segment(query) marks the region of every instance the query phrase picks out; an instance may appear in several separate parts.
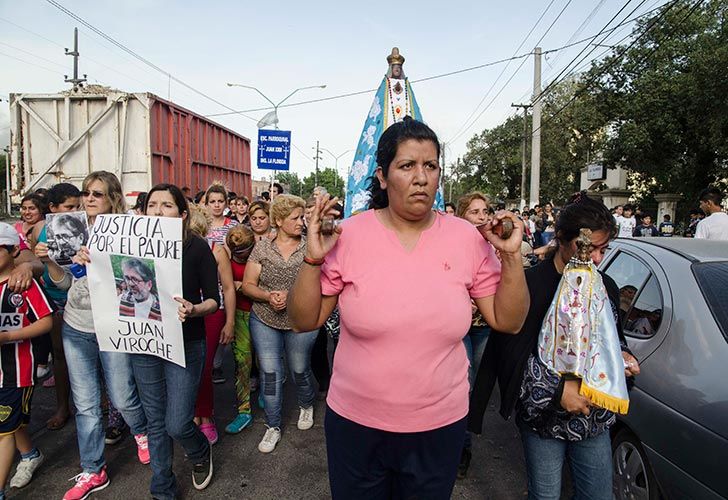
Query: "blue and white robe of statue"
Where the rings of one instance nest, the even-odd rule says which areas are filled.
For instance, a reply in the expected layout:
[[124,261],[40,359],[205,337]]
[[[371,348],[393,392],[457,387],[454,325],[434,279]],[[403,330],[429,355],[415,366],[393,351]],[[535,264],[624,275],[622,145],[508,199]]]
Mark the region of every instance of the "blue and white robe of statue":
[[[372,105],[367,116],[348,178],[345,202],[345,217],[367,210],[371,195],[368,189],[376,169],[376,151],[379,140],[383,132],[391,125],[402,120],[406,115],[422,122],[422,115],[408,79],[393,79],[385,76],[377,91]],[[442,187],[440,185],[435,200],[435,208],[442,210],[444,206]],[[399,82],[403,91],[398,94],[393,90]]]

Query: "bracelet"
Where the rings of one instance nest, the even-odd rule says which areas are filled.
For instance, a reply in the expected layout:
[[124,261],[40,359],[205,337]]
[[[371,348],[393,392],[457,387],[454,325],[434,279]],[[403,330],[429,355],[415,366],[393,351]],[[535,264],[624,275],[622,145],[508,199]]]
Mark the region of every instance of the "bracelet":
[[304,255],[303,262],[311,266],[317,267],[320,266],[324,263],[324,259],[323,258],[319,259],[312,259]]

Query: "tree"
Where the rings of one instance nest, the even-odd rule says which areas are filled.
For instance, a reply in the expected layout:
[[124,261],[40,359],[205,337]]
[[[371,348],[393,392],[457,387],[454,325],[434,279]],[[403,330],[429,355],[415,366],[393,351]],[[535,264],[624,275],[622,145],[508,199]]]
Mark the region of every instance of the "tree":
[[[341,178],[336,170],[332,168],[319,169],[318,181],[318,185],[325,187],[332,197],[337,196],[341,199],[343,199],[345,185],[345,181]],[[315,181],[315,173],[311,172],[303,181],[303,192],[306,198],[313,194],[313,190],[316,186]]]
[[592,68],[587,76],[598,81],[591,95],[612,126],[604,151],[605,162],[610,165],[619,164],[635,172],[647,187],[646,193],[672,192],[681,193],[687,200],[694,200],[701,189],[712,183],[725,181],[728,176],[728,120],[728,80],[724,75],[728,62],[728,3],[724,0],[694,3],[682,0],[670,8],[671,3],[638,25],[632,35],[635,44],[630,49],[616,48],[613,54]]
[[[579,87],[578,78],[559,83],[547,92],[543,99],[544,118],[541,129],[541,167],[540,200],[562,204],[578,189],[580,170],[597,156],[604,143],[606,118],[600,114],[591,96],[579,99],[569,106],[563,106],[573,98]],[[468,148],[462,163],[474,167],[463,176],[460,187],[463,191],[480,190],[497,199],[517,199],[521,197],[520,191],[522,168],[523,115],[518,114],[507,119],[504,123],[473,137],[468,143]],[[527,115],[527,176],[531,158],[530,143],[532,131],[531,117]],[[527,194],[531,183],[527,182]]]
[[297,174],[292,173],[288,171],[284,171],[286,172],[281,172],[276,175],[276,181],[282,185],[287,187],[286,191],[287,193],[299,196],[303,196],[303,184],[299,178]]

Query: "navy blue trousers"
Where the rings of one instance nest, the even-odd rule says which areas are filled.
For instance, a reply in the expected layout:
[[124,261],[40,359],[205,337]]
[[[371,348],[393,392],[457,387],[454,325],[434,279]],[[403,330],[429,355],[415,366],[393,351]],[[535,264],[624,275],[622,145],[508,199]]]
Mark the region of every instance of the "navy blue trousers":
[[466,418],[440,428],[424,432],[406,433],[389,432],[363,426],[341,416],[327,407],[325,422],[329,476],[332,498],[336,500],[384,500],[394,499],[443,500],[451,498],[463,446],[466,427]]

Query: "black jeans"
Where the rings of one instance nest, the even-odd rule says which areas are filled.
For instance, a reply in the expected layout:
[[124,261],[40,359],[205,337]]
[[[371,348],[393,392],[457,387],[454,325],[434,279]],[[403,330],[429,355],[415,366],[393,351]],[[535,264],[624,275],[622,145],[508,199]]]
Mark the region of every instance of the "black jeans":
[[333,499],[362,500],[394,499],[445,500],[451,497],[463,445],[466,428],[466,418],[440,428],[424,432],[404,433],[389,432],[360,425],[339,415],[327,407],[325,425],[330,486]]

